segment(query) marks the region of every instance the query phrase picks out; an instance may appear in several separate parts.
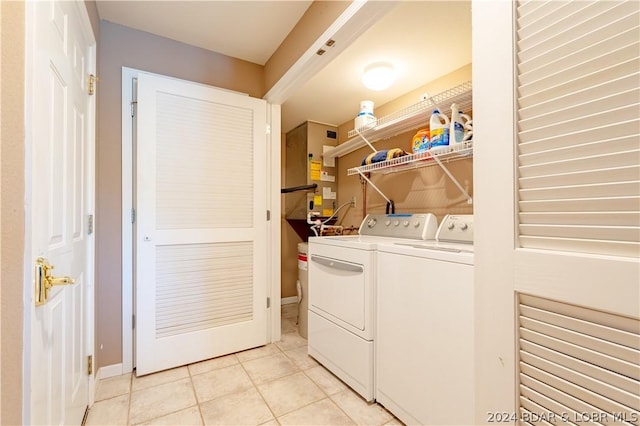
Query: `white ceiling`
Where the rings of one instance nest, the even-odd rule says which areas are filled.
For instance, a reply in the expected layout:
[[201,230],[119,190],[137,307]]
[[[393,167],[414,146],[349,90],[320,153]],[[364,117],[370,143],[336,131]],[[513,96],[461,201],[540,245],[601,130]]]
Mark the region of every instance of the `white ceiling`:
[[[307,120],[339,125],[354,118],[358,112],[360,100],[370,99],[377,105],[381,105],[471,62],[471,1],[426,1],[398,1],[395,7],[285,102],[282,106],[282,131],[287,131]],[[116,1],[97,1],[99,14],[102,19],[263,65],[277,48],[307,9],[312,1]],[[375,92],[362,87],[359,78],[368,63],[385,61],[394,63],[399,72],[399,78],[392,87],[381,92]]]
[[264,0],[260,1],[194,1],[134,0],[124,1],[98,0],[97,5],[100,18],[115,23],[251,62],[264,65],[309,7],[311,0],[281,1]]

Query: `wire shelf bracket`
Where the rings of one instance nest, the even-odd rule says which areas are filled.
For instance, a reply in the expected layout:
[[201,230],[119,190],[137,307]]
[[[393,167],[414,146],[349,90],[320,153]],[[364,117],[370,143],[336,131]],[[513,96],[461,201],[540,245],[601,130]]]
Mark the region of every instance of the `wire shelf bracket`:
[[473,145],[472,141],[468,141],[459,149],[450,148],[437,152],[429,151],[416,153],[394,158],[387,160],[351,168],[347,170],[347,176],[358,174],[389,203],[391,201],[384,194],[371,180],[367,175],[374,173],[379,173],[386,174],[433,166],[438,165],[464,196],[467,200],[467,204],[473,204],[473,200],[468,192],[445,165],[447,163],[458,160],[469,158],[473,157]]
[[472,198],[466,190],[462,186],[452,173],[448,169],[437,156],[432,157],[434,160],[451,180],[465,197],[467,200],[467,204],[471,205],[473,202]]
[[358,174],[384,199],[387,203],[391,203],[391,201],[366,175],[368,174],[366,172],[362,172],[358,170]]

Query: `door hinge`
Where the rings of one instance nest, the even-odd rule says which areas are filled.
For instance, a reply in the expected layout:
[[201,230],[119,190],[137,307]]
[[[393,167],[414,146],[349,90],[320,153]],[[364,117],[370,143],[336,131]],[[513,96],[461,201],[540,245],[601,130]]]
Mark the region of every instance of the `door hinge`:
[[88,91],[89,95],[95,95],[96,85],[98,79],[95,75],[91,74],[90,74],[88,82]]
[[134,208],[132,208],[131,211],[131,222],[132,224],[135,223],[136,216],[136,212]]
[[87,369],[87,373],[88,375],[92,375],[93,371],[93,357],[94,356],[90,355],[88,357]]
[[271,219],[271,215],[270,210],[267,210],[266,219],[268,221],[272,220]]
[[269,308],[270,308],[270,297],[267,297],[267,302],[266,307]]
[[91,215],[88,215],[87,234],[90,235],[93,233],[94,222],[94,218],[93,214],[89,214]]
[[137,101],[132,101],[130,105],[131,105],[131,117],[135,117],[136,113],[137,105]]

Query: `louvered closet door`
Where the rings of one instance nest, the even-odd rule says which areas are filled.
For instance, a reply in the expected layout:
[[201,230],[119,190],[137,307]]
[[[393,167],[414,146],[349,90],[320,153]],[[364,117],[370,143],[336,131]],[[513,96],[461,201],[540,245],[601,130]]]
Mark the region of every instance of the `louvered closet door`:
[[262,345],[267,342],[266,299],[266,101],[193,83],[141,74],[138,83],[136,266],[136,367],[138,376]]
[[518,96],[520,240],[522,247],[637,257],[640,252],[640,164],[640,124],[638,113],[640,106],[639,27],[638,0],[623,1],[525,2],[518,8]]
[[640,3],[636,0],[623,1],[520,1],[516,3],[517,202],[515,207],[517,219],[514,282],[517,297],[519,413],[523,423],[610,424],[640,424],[640,50]]
[[640,243],[640,4],[637,0],[622,1],[520,1],[515,4],[516,21],[515,46],[516,57],[517,181],[515,276],[516,289],[607,311],[636,316],[640,310],[640,287],[638,283]]

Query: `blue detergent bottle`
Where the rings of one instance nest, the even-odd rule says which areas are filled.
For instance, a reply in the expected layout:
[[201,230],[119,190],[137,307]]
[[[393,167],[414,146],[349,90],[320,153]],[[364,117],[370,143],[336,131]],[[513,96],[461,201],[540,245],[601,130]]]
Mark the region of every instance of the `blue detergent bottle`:
[[450,125],[448,117],[440,112],[439,109],[435,109],[432,114],[430,120],[430,134],[429,143],[430,149],[449,146],[449,127]]

